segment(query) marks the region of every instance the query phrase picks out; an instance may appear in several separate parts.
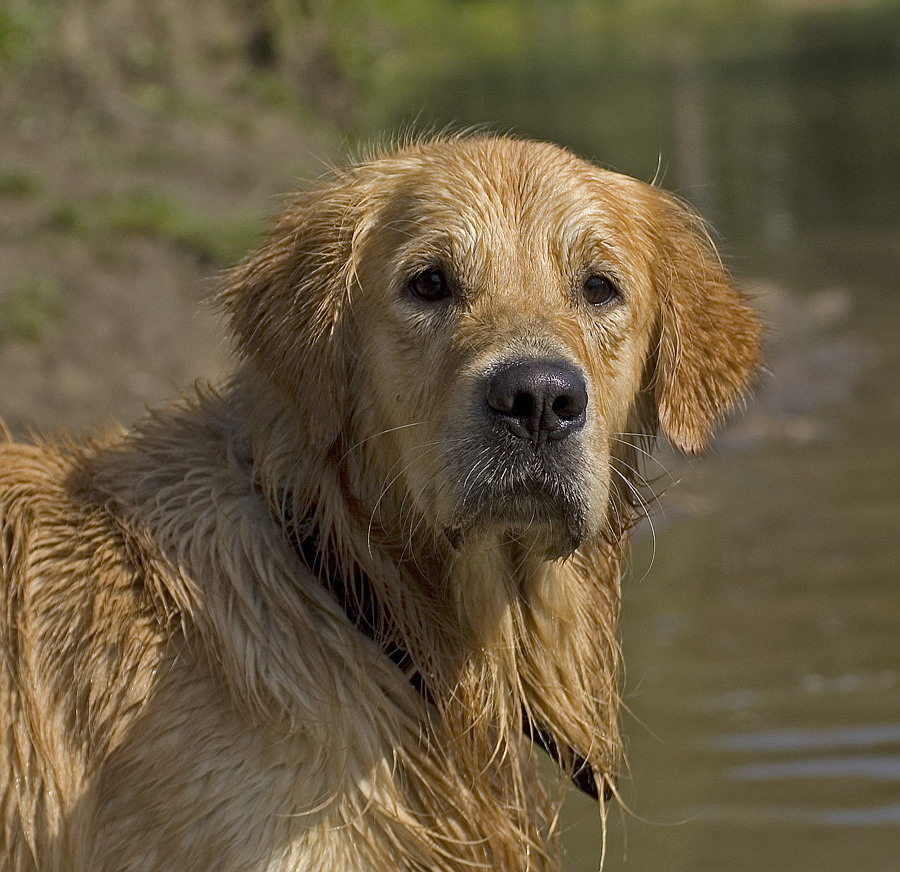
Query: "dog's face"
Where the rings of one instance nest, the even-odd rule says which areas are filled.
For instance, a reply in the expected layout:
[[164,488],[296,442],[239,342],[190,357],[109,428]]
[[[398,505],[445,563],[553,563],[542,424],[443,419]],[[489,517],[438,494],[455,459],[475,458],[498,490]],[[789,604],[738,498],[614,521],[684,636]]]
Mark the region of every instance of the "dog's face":
[[517,145],[499,154],[468,147],[398,160],[396,183],[380,198],[357,247],[358,300],[353,306],[363,372],[373,401],[368,429],[393,428],[408,489],[423,513],[453,538],[476,533],[536,533],[553,555],[567,553],[602,527],[606,514],[612,441],[624,431],[646,358],[655,312],[647,257],[635,257],[634,231],[620,194],[597,172],[555,148]]
[[354,168],[289,212],[267,248],[241,269],[229,302],[241,344],[299,404],[305,404],[323,436],[361,446],[383,489],[396,489],[428,524],[454,542],[492,535],[524,537],[549,557],[563,556],[602,532],[608,519],[612,456],[632,436],[638,404],[649,405],[673,442],[687,451],[702,448],[713,422],[743,387],[757,358],[757,321],[730,285],[689,213],[657,189],[587,164],[555,146],[501,139],[462,139],[418,145]]

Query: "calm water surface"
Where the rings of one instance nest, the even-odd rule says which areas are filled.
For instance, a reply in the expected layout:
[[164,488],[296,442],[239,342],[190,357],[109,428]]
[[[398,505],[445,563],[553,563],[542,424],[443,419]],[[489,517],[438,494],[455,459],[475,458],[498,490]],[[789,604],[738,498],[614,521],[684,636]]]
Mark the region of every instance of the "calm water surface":
[[[900,870],[900,376],[900,16],[782,18],[771,41],[707,58],[702,42],[689,39],[660,64],[591,59],[535,58],[500,78],[473,59],[396,110],[398,119],[441,106],[448,122],[486,121],[566,143],[647,179],[662,165],[665,183],[696,203],[721,233],[726,258],[739,278],[751,283],[772,326],[769,368],[753,405],[707,459],[689,463],[667,456],[658,488],[668,490],[654,514],[655,537],[645,530],[636,546],[625,596],[623,633],[629,769],[620,786],[630,809],[612,811],[607,870],[817,870]],[[573,796],[566,838],[569,871],[596,869],[600,843],[592,804]]]
[[[823,281],[843,289],[853,303],[838,336],[824,337],[810,375],[853,364],[851,352],[869,356],[849,397],[807,408],[808,391],[798,393],[794,415],[770,408],[763,414],[782,423],[750,447],[726,443],[713,457],[679,468],[682,481],[660,502],[655,548],[647,535],[638,544],[625,598],[624,642],[630,771],[622,788],[636,817],[614,815],[609,868],[646,870],[900,870],[900,455],[896,435],[900,426],[900,302],[898,246],[870,264],[849,264],[840,247],[797,252],[790,283],[800,300],[814,298]],[[582,824],[571,832],[572,869],[595,868],[585,851],[589,829]]]
[[[616,825],[609,868],[734,870],[900,870],[900,544],[900,456],[896,436],[900,421],[900,346],[896,339],[900,308],[897,279],[900,257],[887,251],[882,263],[850,268],[839,250],[822,248],[809,255],[809,300],[823,281],[843,287],[853,305],[837,336],[825,337],[812,354],[834,347],[835,355],[822,354],[808,375],[826,375],[831,367],[853,366],[852,352],[870,355],[850,395],[830,404],[805,406],[809,391],[799,391],[793,415],[770,408],[764,413],[783,424],[750,448],[725,445],[716,455],[683,471],[683,483],[670,491],[677,511],[661,510],[654,559],[650,539],[640,541],[626,595],[624,637],[631,771],[625,790],[635,812],[649,822],[626,818]],[[798,297],[802,288],[799,268],[790,279]],[[689,511],[677,512],[679,497]]]

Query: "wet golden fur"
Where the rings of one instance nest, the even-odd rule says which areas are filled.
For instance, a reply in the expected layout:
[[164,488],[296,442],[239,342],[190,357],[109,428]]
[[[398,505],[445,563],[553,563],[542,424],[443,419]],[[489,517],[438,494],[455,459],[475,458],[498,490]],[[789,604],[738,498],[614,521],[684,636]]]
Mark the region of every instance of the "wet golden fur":
[[[657,427],[683,451],[701,450],[716,420],[742,392],[757,360],[758,322],[723,272],[698,222],[682,205],[656,188],[596,168],[553,146],[487,136],[414,143],[341,171],[291,201],[259,249],[230,273],[221,296],[239,358],[229,383],[157,412],[130,432],[95,441],[0,445],[0,861],[3,870],[192,870],[542,870],[559,868],[556,819],[563,787],[540,781],[537,754],[521,730],[523,712],[552,732],[570,769],[578,752],[612,783],[618,762],[616,630],[620,563],[634,513],[637,460]],[[495,501],[485,496],[474,520],[459,509],[473,501],[471,481],[500,476],[498,458],[464,449],[476,425],[467,409],[485,370],[516,354],[555,354],[584,370],[590,401],[586,426],[571,449],[579,459],[570,523],[547,521],[536,511],[532,525],[509,523]],[[457,292],[444,307],[423,305],[404,294],[410,275],[437,262],[456,275]],[[590,307],[577,292],[585,268],[613,276],[623,296],[614,307]],[[432,694],[428,704],[382,650],[400,645]],[[361,578],[375,596],[372,626],[363,634],[350,619]],[[301,559],[298,541],[315,533],[315,572]]]

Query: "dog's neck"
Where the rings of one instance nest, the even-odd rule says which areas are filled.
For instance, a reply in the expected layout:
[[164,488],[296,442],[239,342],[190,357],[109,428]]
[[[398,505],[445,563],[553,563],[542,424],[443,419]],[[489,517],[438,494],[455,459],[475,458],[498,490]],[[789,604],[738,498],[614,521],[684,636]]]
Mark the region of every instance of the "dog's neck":
[[[417,538],[378,524],[372,501],[385,497],[357,492],[359,478],[348,472],[348,448],[344,443],[310,446],[301,440],[311,429],[286,397],[271,395],[276,389],[246,377],[225,401],[242,405],[234,420],[242,422],[256,483],[300,559],[329,588],[357,629],[376,640],[384,651],[434,702],[452,733],[474,747],[493,749],[500,740],[516,746],[523,728],[550,751],[589,793],[598,794],[593,769],[603,773],[607,788],[617,758],[615,621],[618,604],[618,555],[608,551],[589,567],[579,554],[563,564],[544,561],[525,545],[496,536],[460,546],[432,533]],[[404,505],[391,506],[384,498],[378,517],[401,518]],[[489,761],[471,759],[473,769]]]
[[[379,643],[386,656],[402,671],[419,694],[429,703],[434,703],[433,694],[426,680],[417,669],[408,651],[395,641],[383,639],[383,628],[386,621],[370,579],[359,570],[349,579],[339,575],[322,551],[315,526],[307,522],[295,523],[290,519],[276,517],[298,558],[336,598],[352,623],[365,635]],[[598,784],[591,764],[574,749],[561,749],[553,735],[543,724],[523,713],[522,726],[524,733],[546,751],[551,758],[561,766],[572,764],[571,776],[574,784],[583,792],[595,800],[599,799]],[[613,795],[611,785],[607,782],[604,786],[604,802],[609,801]]]

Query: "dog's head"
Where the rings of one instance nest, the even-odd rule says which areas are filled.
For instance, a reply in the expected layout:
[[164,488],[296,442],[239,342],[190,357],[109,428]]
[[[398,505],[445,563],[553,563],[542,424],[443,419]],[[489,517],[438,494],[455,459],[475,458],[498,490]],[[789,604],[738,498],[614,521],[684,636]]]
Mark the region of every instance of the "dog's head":
[[755,316],[726,276],[699,222],[679,201],[653,187],[594,166],[555,146],[485,136],[418,143],[352,167],[297,198],[277,222],[268,242],[232,274],[225,298],[239,350],[301,411],[299,441],[308,452],[355,462],[372,489],[354,495],[374,509],[375,500],[416,517],[454,543],[485,535],[529,535],[547,556],[561,556],[603,532],[610,519],[613,459],[638,427],[660,427],[675,446],[692,453],[704,448],[714,424],[744,390],[758,357],[759,326]]

